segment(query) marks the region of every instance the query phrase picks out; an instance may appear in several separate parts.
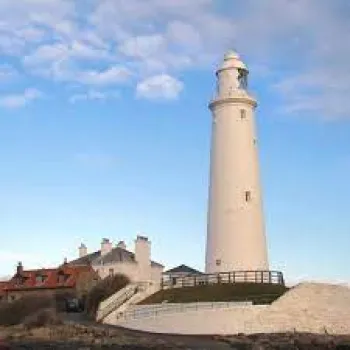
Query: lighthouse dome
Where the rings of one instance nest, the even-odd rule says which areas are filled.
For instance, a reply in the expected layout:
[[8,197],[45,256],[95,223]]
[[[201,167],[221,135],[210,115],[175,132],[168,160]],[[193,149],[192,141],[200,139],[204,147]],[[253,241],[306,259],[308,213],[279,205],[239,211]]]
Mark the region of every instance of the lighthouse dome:
[[223,62],[219,70],[230,69],[242,69],[247,71],[248,70],[246,66],[241,60],[238,54],[233,50],[228,50],[224,56]]

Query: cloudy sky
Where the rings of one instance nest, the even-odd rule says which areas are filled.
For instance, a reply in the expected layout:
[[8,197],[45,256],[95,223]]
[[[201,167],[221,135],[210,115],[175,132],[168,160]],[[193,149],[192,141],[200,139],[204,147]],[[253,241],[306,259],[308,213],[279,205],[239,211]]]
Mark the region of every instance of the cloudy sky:
[[271,267],[285,272],[287,279],[303,278],[342,281],[350,281],[350,221],[349,217],[350,197],[349,173],[350,167],[350,2],[346,0],[6,0],[0,0],[0,251],[0,275],[10,275],[19,259],[28,267],[54,265],[77,254],[76,247],[83,240],[91,250],[97,249],[103,236],[117,241],[123,238],[131,248],[137,231],[150,236],[153,243],[153,257],[169,266],[183,262],[202,269],[204,258],[211,117],[206,105],[213,94],[215,82],[214,70],[226,49],[235,48],[250,67],[250,88],[259,101],[257,116],[264,201]]

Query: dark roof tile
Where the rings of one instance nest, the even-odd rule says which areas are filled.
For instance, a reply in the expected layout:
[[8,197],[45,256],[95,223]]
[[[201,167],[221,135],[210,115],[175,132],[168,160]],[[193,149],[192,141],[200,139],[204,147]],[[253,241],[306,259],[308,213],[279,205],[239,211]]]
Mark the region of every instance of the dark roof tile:
[[[101,264],[101,265],[114,263],[117,262],[128,262],[135,263],[135,254],[127,250],[120,247],[115,247],[108,253],[102,256],[100,250],[89,254],[81,258],[76,259],[68,263],[71,265],[86,265],[91,264],[96,265]],[[157,262],[151,261],[151,266],[156,266],[163,267],[163,265]]]

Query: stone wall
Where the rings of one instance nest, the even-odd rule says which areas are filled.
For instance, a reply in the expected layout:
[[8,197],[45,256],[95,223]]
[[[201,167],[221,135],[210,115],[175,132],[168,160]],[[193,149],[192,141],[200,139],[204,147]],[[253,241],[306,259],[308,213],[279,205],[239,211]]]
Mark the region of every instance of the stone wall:
[[241,333],[250,334],[254,333],[297,332],[325,333],[334,334],[350,334],[350,288],[342,286],[314,283],[302,283],[292,289],[279,299],[269,306],[244,306],[221,309],[185,311],[180,313],[153,315],[134,319],[127,319],[118,323],[123,327],[159,333],[200,334],[234,334]]

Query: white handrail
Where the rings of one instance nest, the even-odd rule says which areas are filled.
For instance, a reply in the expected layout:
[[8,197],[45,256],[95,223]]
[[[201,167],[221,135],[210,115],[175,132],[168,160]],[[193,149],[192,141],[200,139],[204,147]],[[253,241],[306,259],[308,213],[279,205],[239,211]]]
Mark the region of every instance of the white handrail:
[[97,322],[102,320],[120,307],[131,298],[140,291],[142,291],[151,284],[147,282],[137,282],[128,285],[121,290],[111,296],[107,299],[100,303],[97,314],[96,318]]
[[138,284],[132,284],[127,286],[110,297],[104,301],[100,304],[96,319],[99,321],[103,319],[120,306],[137,292]]
[[132,308],[126,311],[117,318],[126,320],[129,319],[137,319],[157,316],[166,314],[209,309],[218,309],[238,307],[243,306],[252,305],[252,302],[246,301],[241,302],[209,302],[187,303],[160,304],[146,305],[139,305]]

